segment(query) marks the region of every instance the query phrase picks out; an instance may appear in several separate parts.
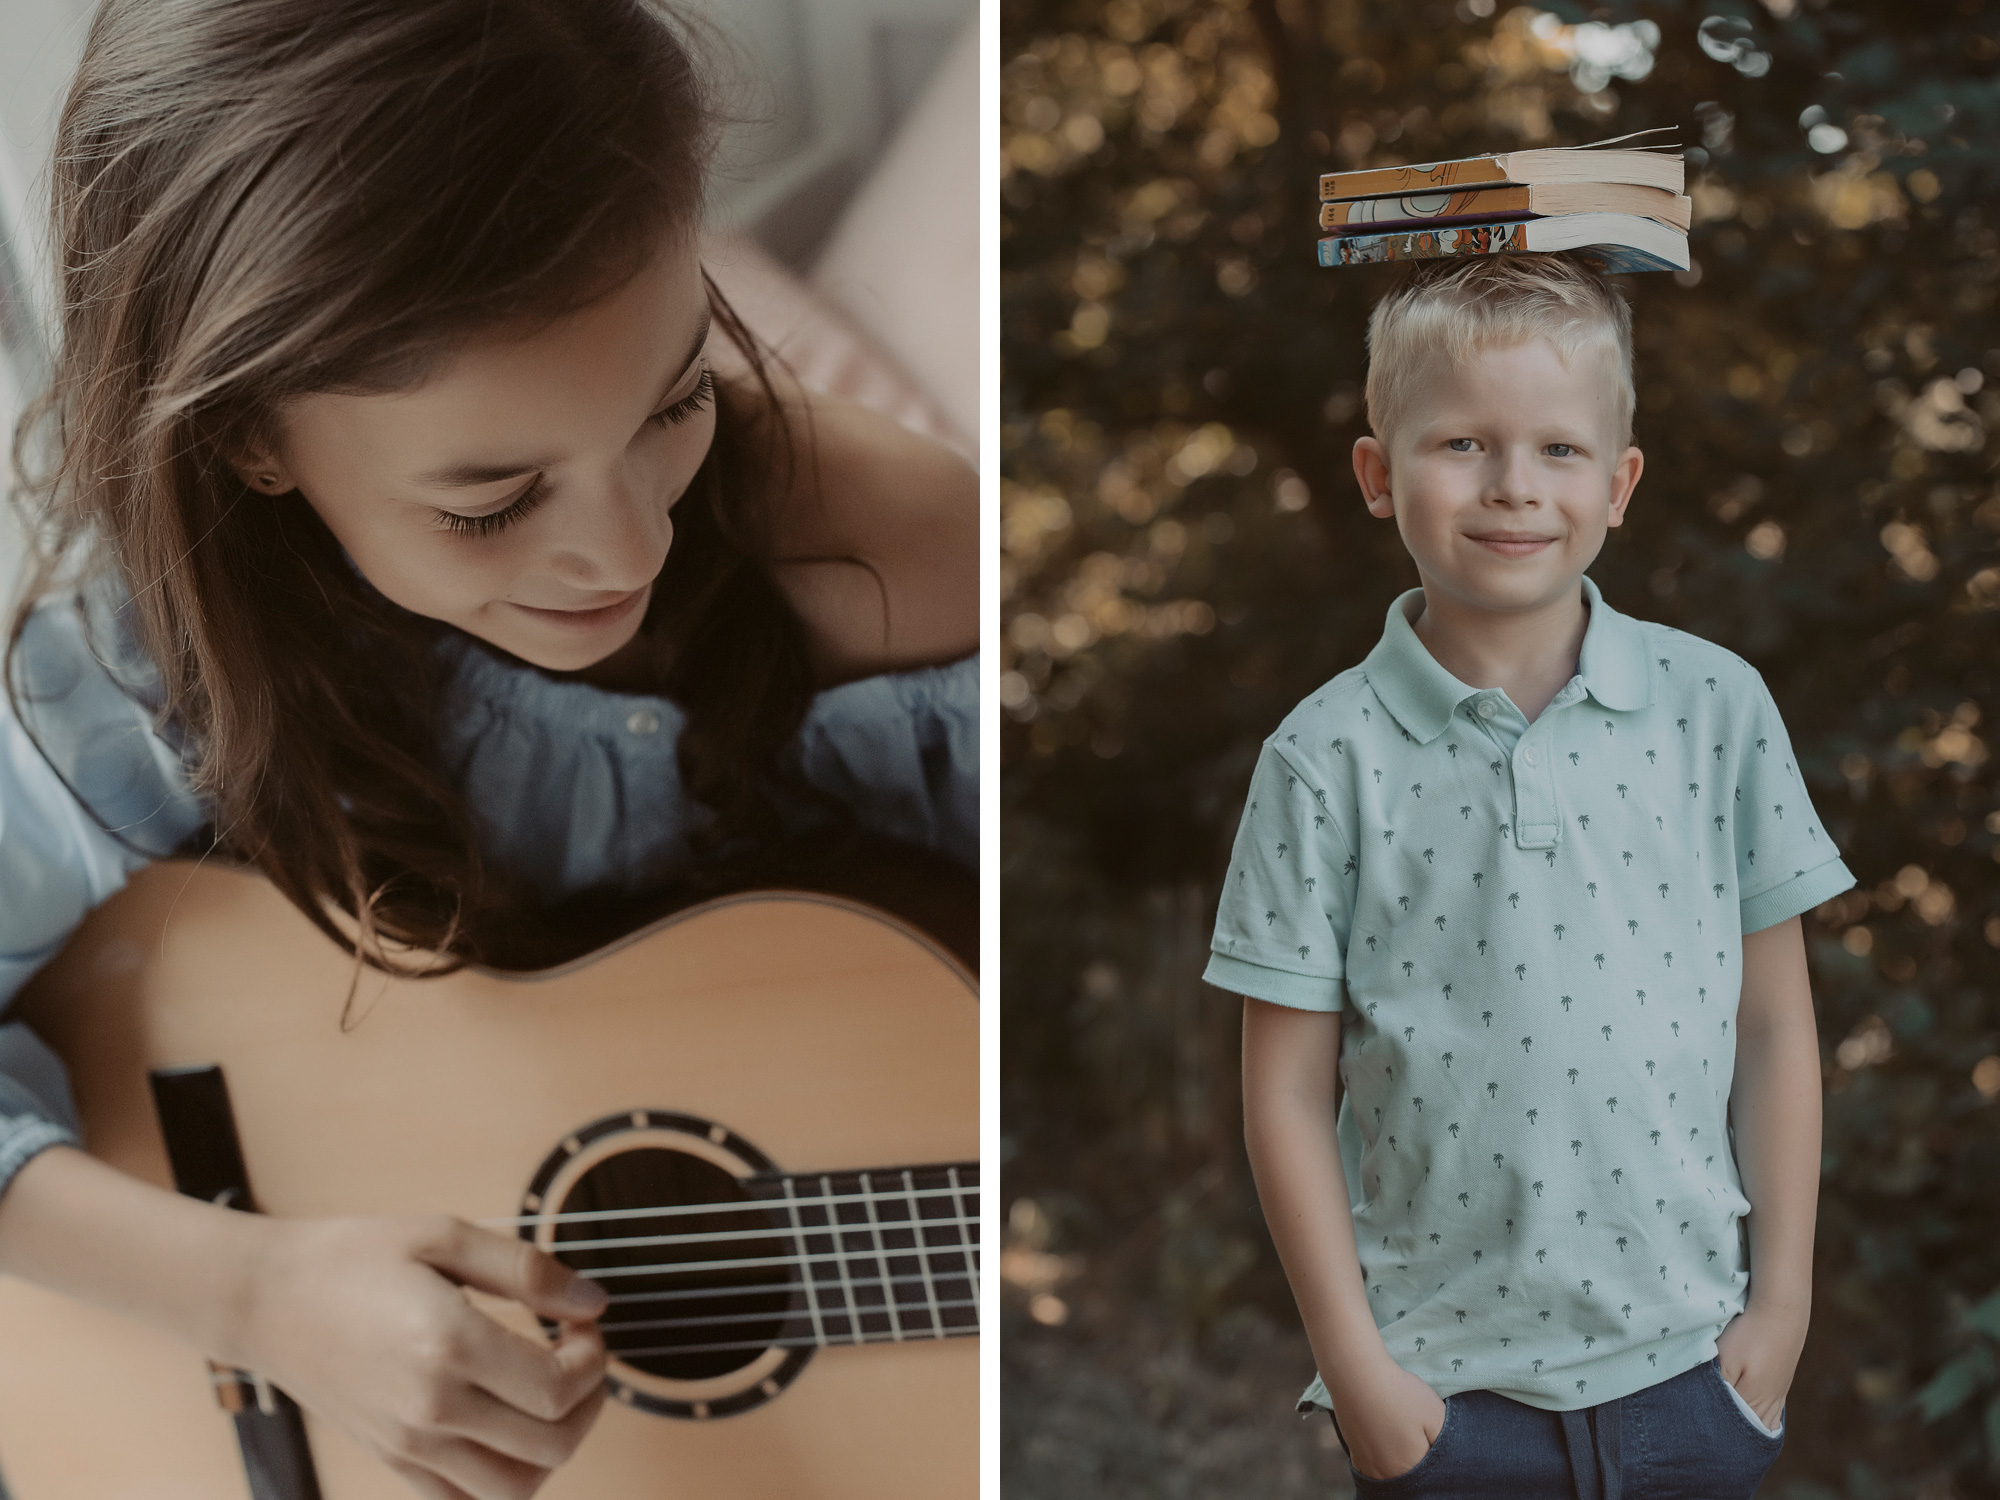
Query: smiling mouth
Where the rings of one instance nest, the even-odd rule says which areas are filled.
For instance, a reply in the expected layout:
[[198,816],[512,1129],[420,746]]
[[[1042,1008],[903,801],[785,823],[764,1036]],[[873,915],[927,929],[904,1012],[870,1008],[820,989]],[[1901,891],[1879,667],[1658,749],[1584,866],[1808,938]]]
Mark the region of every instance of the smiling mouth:
[[1557,541],[1555,536],[1495,533],[1491,534],[1467,534],[1469,539],[1507,555],[1522,555]]
[[562,628],[577,629],[595,629],[622,619],[636,606],[643,603],[651,588],[648,584],[605,605],[586,608],[546,608],[517,603],[513,606],[537,619]]

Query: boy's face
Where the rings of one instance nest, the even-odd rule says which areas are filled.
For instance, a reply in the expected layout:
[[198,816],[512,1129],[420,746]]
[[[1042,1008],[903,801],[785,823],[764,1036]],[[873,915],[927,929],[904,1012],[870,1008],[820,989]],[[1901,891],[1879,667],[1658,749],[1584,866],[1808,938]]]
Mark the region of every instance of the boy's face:
[[1619,525],[1644,463],[1638,448],[1620,445],[1613,399],[1615,372],[1606,353],[1585,348],[1566,364],[1552,343],[1538,338],[1514,347],[1486,349],[1454,367],[1439,359],[1428,368],[1422,393],[1404,410],[1387,446],[1371,435],[1356,442],[1354,469],[1372,514],[1395,518],[1429,600],[1444,598],[1476,611],[1516,615],[1575,597],[1579,578],[1600,550],[1608,527]]

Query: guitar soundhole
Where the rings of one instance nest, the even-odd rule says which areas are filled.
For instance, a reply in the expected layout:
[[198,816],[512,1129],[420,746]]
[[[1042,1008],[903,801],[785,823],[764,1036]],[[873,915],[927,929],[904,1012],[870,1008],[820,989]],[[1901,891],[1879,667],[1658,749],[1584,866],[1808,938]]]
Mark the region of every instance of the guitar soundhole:
[[[736,1178],[713,1163],[684,1152],[654,1146],[637,1146],[608,1156],[581,1173],[563,1197],[553,1251],[568,1265],[593,1276],[613,1299],[601,1321],[610,1355],[635,1369],[669,1380],[704,1380],[726,1375],[753,1362],[781,1338],[798,1282],[793,1267],[753,1264],[785,1255],[786,1241],[769,1236],[775,1226],[769,1214],[741,1211],[646,1213],[664,1206],[683,1210],[698,1204],[736,1205],[751,1202]],[[628,1217],[572,1219],[571,1214],[633,1214]]]

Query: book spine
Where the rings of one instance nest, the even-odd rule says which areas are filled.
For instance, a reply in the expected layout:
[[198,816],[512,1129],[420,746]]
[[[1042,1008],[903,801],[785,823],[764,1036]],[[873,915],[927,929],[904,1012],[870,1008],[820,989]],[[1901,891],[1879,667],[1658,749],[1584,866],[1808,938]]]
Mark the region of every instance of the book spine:
[[[1333,234],[1378,233],[1415,230],[1427,227],[1493,221],[1538,215],[1542,211],[1530,208],[1526,188],[1502,188],[1483,194],[1463,193],[1412,198],[1378,199],[1322,204],[1320,229]],[[1358,215],[1348,212],[1357,208],[1371,211]]]
[[1320,197],[1323,202],[1357,198],[1444,193],[1467,186],[1504,184],[1510,181],[1503,158],[1481,157],[1426,165],[1323,174],[1320,180]]
[[1428,229],[1410,232],[1329,237],[1318,241],[1318,262],[1325,267],[1382,263],[1461,256],[1488,255],[1527,249],[1525,222],[1479,224],[1460,228]]

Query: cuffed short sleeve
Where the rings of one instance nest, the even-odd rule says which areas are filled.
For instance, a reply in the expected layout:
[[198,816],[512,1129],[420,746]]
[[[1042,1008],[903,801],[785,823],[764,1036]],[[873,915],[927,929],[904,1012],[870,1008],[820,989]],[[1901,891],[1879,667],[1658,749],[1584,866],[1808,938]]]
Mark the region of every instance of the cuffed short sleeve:
[[1741,932],[1748,934],[1795,916],[1856,884],[1816,815],[1777,707],[1762,679],[1757,677],[1737,748],[1733,817]]
[[1325,787],[1268,742],[1261,753],[1237,834],[1212,941],[1212,959],[1204,977],[1219,988],[1303,1009],[1331,1011],[1343,1006],[1345,950],[1352,919],[1356,864]]

